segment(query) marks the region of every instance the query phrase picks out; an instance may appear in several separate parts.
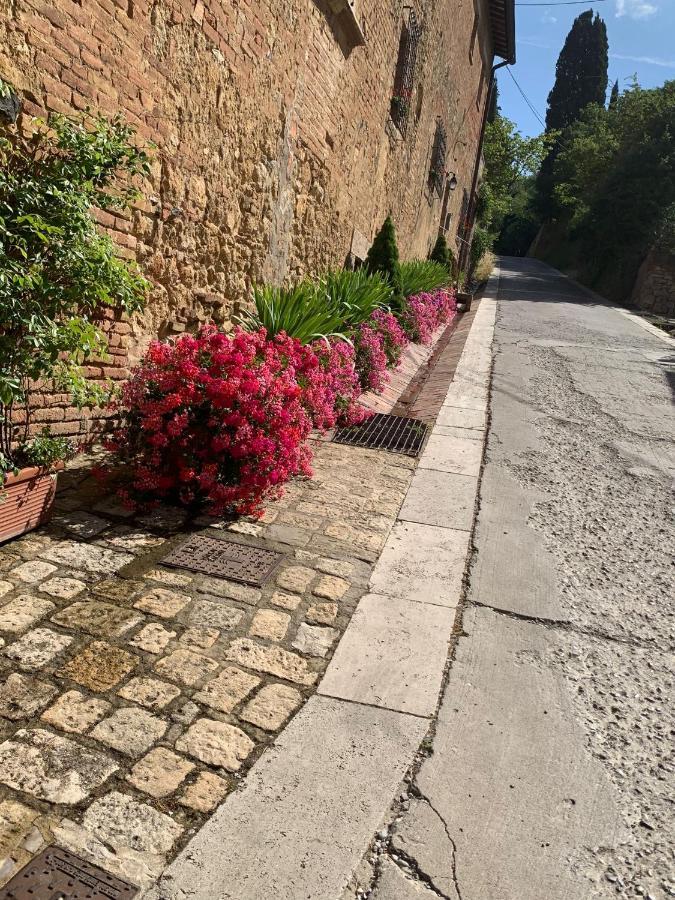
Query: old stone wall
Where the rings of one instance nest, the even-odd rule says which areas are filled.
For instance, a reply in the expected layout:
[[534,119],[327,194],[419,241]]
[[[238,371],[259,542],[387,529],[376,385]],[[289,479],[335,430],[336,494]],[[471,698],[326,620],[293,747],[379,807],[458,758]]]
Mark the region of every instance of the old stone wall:
[[[167,336],[211,317],[226,323],[248,297],[252,282],[280,281],[346,261],[355,233],[366,246],[388,212],[394,216],[403,257],[426,256],[443,218],[452,243],[471,179],[492,57],[487,0],[417,0],[414,11],[422,25],[407,134],[403,139],[391,123],[390,107],[402,25],[407,12],[403,0],[356,0],[356,13],[366,41],[357,47],[348,39],[335,12],[344,0],[56,0],[0,0],[0,76],[14,84],[24,99],[24,117],[54,111],[73,114],[87,107],[108,114],[120,112],[137,127],[139,140],[155,143],[153,172],[142,199],[128,216],[99,214],[100,225],[114,235],[122,253],[135,257],[155,286],[145,314],[114,326],[113,360],[101,365],[124,378],[126,357],[133,364],[152,336]],[[429,187],[429,170],[437,120],[447,132],[446,168],[456,173],[459,187],[444,200]],[[58,398],[60,430],[68,433],[89,427]]]
[[638,307],[654,313],[671,317],[675,317],[675,258],[670,254],[655,249],[650,252],[640,268],[633,291],[631,299],[632,303]]

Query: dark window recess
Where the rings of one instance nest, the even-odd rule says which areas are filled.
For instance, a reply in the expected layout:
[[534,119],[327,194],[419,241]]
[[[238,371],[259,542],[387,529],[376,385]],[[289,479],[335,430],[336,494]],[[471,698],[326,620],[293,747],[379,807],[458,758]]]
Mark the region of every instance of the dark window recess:
[[418,456],[422,448],[428,429],[426,424],[416,419],[387,414],[375,414],[360,425],[350,426],[336,429],[333,438],[333,442],[366,448],[387,450],[414,457]]
[[440,197],[442,198],[446,175],[445,166],[447,152],[447,138],[445,129],[442,122],[438,119],[436,125],[432,150],[429,177],[430,188]]
[[407,19],[402,26],[390,112],[392,119],[402,136],[406,136],[410,111],[413,100],[413,87],[418,49],[422,28],[413,10],[409,8]]

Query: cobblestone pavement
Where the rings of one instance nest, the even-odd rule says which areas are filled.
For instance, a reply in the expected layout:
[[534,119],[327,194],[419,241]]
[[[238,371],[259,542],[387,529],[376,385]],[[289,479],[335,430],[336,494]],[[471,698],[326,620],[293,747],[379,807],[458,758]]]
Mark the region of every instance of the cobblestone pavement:
[[[315,479],[295,482],[260,522],[185,521],[183,511],[167,510],[135,519],[100,492],[85,463],[62,474],[56,513],[50,526],[0,547],[0,885],[51,841],[83,855],[138,885],[148,885],[233,787],[264,748],[311,695],[362,593],[407,489],[416,462],[403,456],[316,442]],[[262,589],[161,566],[161,560],[174,545],[195,528],[284,552],[282,564]]]

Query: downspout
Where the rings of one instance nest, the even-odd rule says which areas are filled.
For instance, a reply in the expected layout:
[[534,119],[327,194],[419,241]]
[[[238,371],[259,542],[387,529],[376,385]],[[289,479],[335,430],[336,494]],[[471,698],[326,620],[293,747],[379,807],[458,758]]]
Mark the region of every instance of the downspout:
[[461,246],[458,269],[460,273],[464,273],[467,267],[470,244],[469,238],[473,231],[475,212],[477,201],[477,191],[479,172],[488,114],[490,109],[492,95],[495,83],[495,74],[498,69],[511,63],[512,59],[506,59],[501,62],[492,66],[490,74],[490,79],[481,123],[481,127],[473,174],[466,218],[467,226],[464,233],[465,237]]

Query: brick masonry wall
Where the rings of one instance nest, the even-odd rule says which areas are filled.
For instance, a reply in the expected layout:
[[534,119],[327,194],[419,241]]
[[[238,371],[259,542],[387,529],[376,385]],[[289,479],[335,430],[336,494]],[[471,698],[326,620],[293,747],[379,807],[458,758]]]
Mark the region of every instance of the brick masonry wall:
[[638,274],[631,299],[636,306],[654,313],[671,317],[675,317],[675,258],[668,254],[652,250],[643,263]]
[[[211,317],[226,323],[247,300],[252,282],[279,281],[345,262],[355,228],[370,240],[388,212],[394,216],[403,257],[425,256],[438,233],[442,201],[429,190],[428,173],[437,116],[444,123],[448,138],[447,169],[457,172],[458,189],[449,196],[450,240],[455,235],[463,192],[469,190],[492,54],[485,0],[417,0],[416,13],[423,24],[408,133],[403,141],[391,126],[389,111],[404,10],[403,0],[359,0],[357,12],[365,34],[365,45],[349,48],[335,29],[329,0],[52,0],[0,0],[0,76],[13,83],[25,100],[25,116],[55,111],[71,114],[87,107],[110,115],[119,111],[137,127],[140,140],[155,142],[153,173],[142,199],[128,215],[99,214],[100,225],[114,235],[122,253],[136,258],[155,286],[145,314],[112,327],[112,361],[94,367],[96,373],[124,377],[126,363],[137,360],[151,337],[175,334]],[[87,431],[87,419],[69,410],[63,397],[52,397],[44,413],[64,433]],[[478,13],[476,40],[471,40]]]

